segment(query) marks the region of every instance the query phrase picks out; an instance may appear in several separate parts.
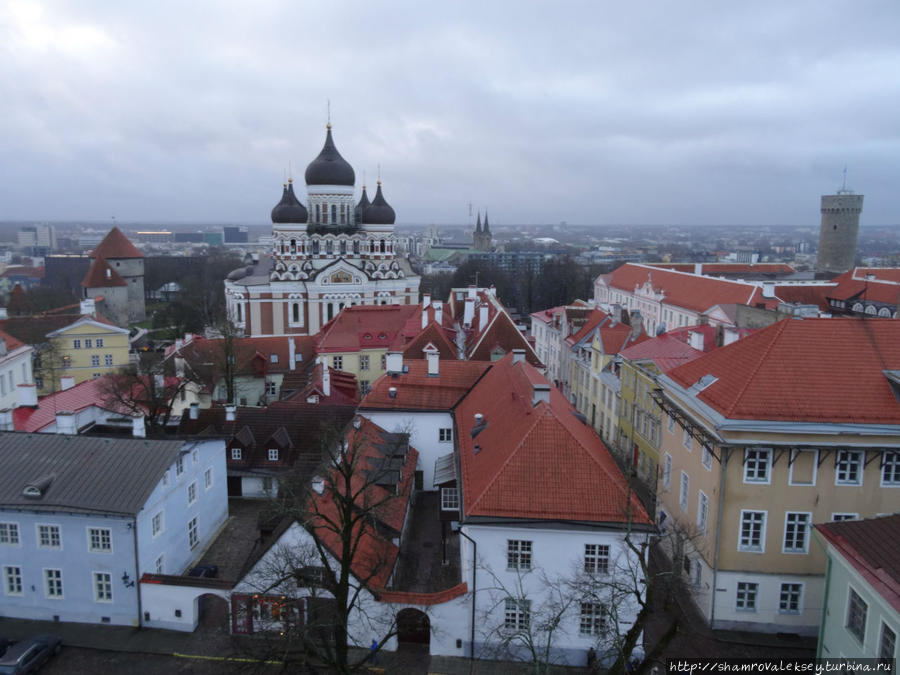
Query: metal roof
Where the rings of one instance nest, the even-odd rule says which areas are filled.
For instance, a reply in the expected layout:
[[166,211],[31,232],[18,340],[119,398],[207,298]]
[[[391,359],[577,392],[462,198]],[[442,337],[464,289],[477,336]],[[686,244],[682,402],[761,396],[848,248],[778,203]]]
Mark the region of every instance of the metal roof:
[[[133,515],[138,513],[166,470],[175,460],[183,445],[183,441],[167,441],[9,432],[0,433],[0,508]],[[23,492],[27,485],[43,485],[40,497],[26,497]]]
[[437,458],[435,462],[434,480],[433,482],[435,486],[457,480],[455,460],[452,452]]

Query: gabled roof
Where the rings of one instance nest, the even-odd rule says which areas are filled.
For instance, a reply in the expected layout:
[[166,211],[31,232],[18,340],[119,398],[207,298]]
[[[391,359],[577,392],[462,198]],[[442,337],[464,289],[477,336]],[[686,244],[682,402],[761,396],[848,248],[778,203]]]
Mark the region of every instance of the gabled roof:
[[281,385],[281,400],[299,400],[306,401],[309,397],[314,395],[318,396],[320,404],[344,405],[357,405],[360,399],[359,394],[359,387],[356,376],[349,372],[336,370],[328,367],[330,383],[330,392],[327,397],[324,392],[323,372],[325,366],[320,362],[313,366],[286,373],[283,377]]
[[127,286],[127,283],[108,263],[103,256],[97,255],[93,260],[81,284],[82,288],[105,288]]
[[417,305],[355,305],[342,310],[335,318],[328,322],[316,336],[316,349],[318,353],[354,352],[364,349],[390,348],[401,335],[404,327],[409,319],[419,314],[421,308]]
[[[161,441],[49,434],[29,434],[14,432],[0,432],[0,463],[3,467],[0,477],[0,506],[27,510],[134,515],[140,511],[152,491],[160,481],[163,473],[175,460],[182,448],[182,441]],[[52,480],[40,498],[32,498],[22,495],[26,485],[52,475]]]
[[896,612],[900,612],[900,514],[872,519],[834,522],[815,525],[825,540],[835,548],[847,561],[872,587],[875,592],[881,595]]
[[7,352],[11,352],[25,345],[26,344],[15,337],[4,331],[0,329],[0,339],[5,340]]
[[708,277],[632,263],[625,263],[611,273],[607,282],[608,286],[631,293],[649,281],[655,291],[661,291],[665,294],[664,303],[696,312],[704,312],[716,305],[729,304],[740,304],[770,308],[776,307],[779,301],[777,298],[764,298],[760,287],[754,284],[742,282]]
[[884,319],[832,318],[828,319],[786,319],[672,370],[668,375],[676,383],[687,389],[709,374],[718,379],[696,394],[697,398],[730,419],[745,419],[870,424],[900,424],[900,405],[886,371],[900,370],[900,322]]
[[[601,523],[623,523],[630,517],[633,522],[646,526],[651,520],[634,493],[629,490],[624,477],[603,442],[583,419],[578,416],[562,394],[525,361],[514,363],[511,354],[495,364],[455,409],[465,517],[492,517]],[[549,403],[543,401],[533,404],[534,385],[549,388]],[[483,425],[475,427],[475,414],[482,415]]]
[[13,422],[15,431],[37,432],[55,423],[57,413],[61,411],[77,412],[94,407],[126,416],[133,416],[134,412],[128,410],[114,400],[110,390],[111,386],[109,376],[105,376],[84,381],[66,390],[47,395],[39,399],[37,407],[26,406],[18,407],[13,410]]
[[425,358],[424,350],[426,346],[432,345],[437,349],[441,359],[455,359],[457,355],[457,350],[447,329],[432,321],[414,338],[404,347],[403,353],[404,359],[421,359]]
[[[515,349],[525,349],[526,359],[533,365],[538,366],[542,365],[531,343],[521,330],[517,327],[505,308],[496,297],[494,293],[481,289],[476,292],[473,319],[469,328],[463,327],[465,333],[466,357],[470,360],[492,361],[497,351],[506,354]],[[465,300],[454,309],[454,316],[457,322],[463,324]],[[482,306],[487,308],[487,320],[482,322]]]
[[108,260],[113,259],[144,258],[143,255],[117,227],[113,227],[103,240],[90,254],[90,258],[102,257]]
[[822,311],[828,311],[830,310],[827,298],[831,295],[834,285],[832,284],[825,285],[821,284],[812,285],[798,284],[786,284],[784,285],[776,285],[774,290],[778,298],[787,303],[798,303],[802,304],[815,305]]
[[611,325],[607,319],[604,323],[596,328],[596,334],[602,348],[604,354],[611,355],[617,354],[631,345],[640,344],[650,339],[649,335],[642,331],[636,335],[631,326],[621,323]]
[[832,280],[837,286],[828,289],[827,297],[845,301],[860,299],[888,304],[897,306],[900,301],[900,268],[861,268],[857,267],[836,277]]
[[[387,374],[376,380],[371,389],[360,405],[360,409],[421,410],[450,410],[471,388],[474,384],[491,366],[490,362],[480,361],[440,360],[438,377],[429,376],[427,363],[423,358],[404,362],[409,371],[392,374]],[[396,389],[396,395],[391,397],[390,388]]]

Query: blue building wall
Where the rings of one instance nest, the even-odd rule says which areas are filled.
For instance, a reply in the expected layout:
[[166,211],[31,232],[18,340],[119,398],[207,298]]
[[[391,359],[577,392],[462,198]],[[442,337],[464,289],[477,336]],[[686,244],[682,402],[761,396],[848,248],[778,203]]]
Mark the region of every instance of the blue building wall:
[[[91,516],[36,511],[30,512],[5,509],[0,512],[0,523],[18,523],[19,545],[0,544],[0,571],[3,587],[0,597],[0,615],[41,620],[52,620],[58,616],[60,621],[138,625],[138,591],[135,573],[135,545],[133,519],[126,517]],[[88,528],[109,529],[111,552],[97,552],[90,550]],[[58,525],[61,545],[58,549],[39,546],[38,525]],[[98,600],[95,596],[94,572],[110,574],[112,601]],[[45,570],[60,570],[62,578],[62,598],[47,597]],[[11,594],[7,584],[6,567],[20,567],[22,582],[22,594]],[[127,582],[134,585],[127,585],[122,577],[127,574]]]
[[[184,573],[190,565],[196,561],[209,542],[228,517],[225,445],[221,439],[195,442],[186,442],[181,456],[183,471],[179,474],[177,462],[168,468],[168,479],[162,479],[150,496],[137,517],[139,573],[157,573],[156,561],[162,556],[163,562],[161,573],[177,575]],[[190,546],[189,523],[195,517],[197,524],[197,545]],[[153,536],[153,517],[157,514],[162,514],[162,531]],[[196,484],[196,500],[190,504],[188,488],[192,484]],[[206,470],[210,470],[211,486],[206,485]]]

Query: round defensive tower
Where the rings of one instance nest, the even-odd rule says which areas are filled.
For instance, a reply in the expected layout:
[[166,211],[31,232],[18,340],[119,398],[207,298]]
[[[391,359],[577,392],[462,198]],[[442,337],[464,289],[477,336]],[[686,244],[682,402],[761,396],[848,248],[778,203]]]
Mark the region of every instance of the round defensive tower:
[[863,195],[855,194],[850,190],[843,188],[833,195],[822,195],[821,200],[821,221],[816,272],[836,275],[847,271],[854,267],[856,255],[860,216],[863,204]]

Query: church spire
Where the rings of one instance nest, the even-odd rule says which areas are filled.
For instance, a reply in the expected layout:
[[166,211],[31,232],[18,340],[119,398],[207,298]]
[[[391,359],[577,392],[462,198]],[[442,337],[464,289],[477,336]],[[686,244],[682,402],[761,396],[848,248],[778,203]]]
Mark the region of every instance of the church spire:
[[476,228],[475,232],[476,234],[481,233],[482,229],[480,213],[480,211],[479,210],[477,217]]
[[482,230],[484,234],[490,234],[490,232],[488,220],[488,214],[486,209],[484,221],[483,230]]

